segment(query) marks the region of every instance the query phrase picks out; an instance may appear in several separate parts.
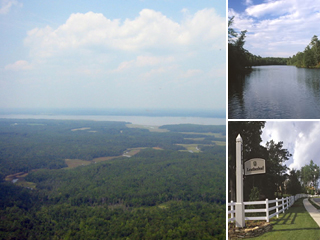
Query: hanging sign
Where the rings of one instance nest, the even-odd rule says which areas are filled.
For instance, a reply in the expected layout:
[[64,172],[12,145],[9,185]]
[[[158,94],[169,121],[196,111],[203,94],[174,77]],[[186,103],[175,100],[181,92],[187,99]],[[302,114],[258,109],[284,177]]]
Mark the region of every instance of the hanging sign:
[[245,175],[249,175],[260,174],[266,173],[265,160],[261,158],[253,158],[255,159],[251,159],[245,162]]

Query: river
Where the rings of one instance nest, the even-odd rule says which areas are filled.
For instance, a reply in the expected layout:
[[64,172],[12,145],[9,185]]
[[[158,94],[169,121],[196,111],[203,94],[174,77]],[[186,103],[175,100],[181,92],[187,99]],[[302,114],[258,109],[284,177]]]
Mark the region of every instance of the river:
[[228,103],[228,118],[231,119],[320,119],[320,69],[313,69],[297,68],[293,66],[259,66],[253,68],[252,72],[244,77],[237,79],[236,84],[229,84]]
[[185,124],[190,123],[188,124],[211,125],[226,125],[226,118],[215,118],[193,117],[161,117],[139,116],[116,116],[94,115],[44,115],[40,114],[36,115],[28,114],[0,114],[0,118],[19,119],[44,119],[67,120],[83,120],[106,121],[120,121],[129,122],[133,124],[143,125],[158,126],[169,124]]

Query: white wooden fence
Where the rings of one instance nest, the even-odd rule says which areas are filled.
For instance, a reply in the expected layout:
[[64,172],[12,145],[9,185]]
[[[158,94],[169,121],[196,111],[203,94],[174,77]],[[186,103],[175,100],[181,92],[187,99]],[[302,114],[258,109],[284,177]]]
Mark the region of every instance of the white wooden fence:
[[[264,220],[268,222],[273,217],[277,216],[278,219],[280,213],[283,213],[290,207],[294,204],[294,202],[300,198],[310,197],[312,195],[302,194],[297,194],[297,195],[279,199],[277,198],[274,200],[270,200],[266,199],[265,201],[258,201],[244,202],[245,214],[246,215],[246,213],[265,213],[264,216],[249,216],[245,216],[245,220]],[[231,201],[231,203],[228,203],[228,222],[233,222],[235,219],[235,202]],[[246,206],[252,206],[255,205],[265,205],[265,208],[254,209],[246,208]]]

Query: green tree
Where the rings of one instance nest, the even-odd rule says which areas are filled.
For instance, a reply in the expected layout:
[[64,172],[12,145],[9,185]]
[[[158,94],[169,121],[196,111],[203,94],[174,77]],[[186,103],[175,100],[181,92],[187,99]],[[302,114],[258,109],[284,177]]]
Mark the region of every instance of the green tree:
[[312,188],[315,190],[317,190],[318,185],[317,183],[319,179],[320,175],[320,170],[319,166],[314,163],[312,159],[309,164],[302,167],[301,170],[301,180],[304,188]]
[[250,62],[249,57],[250,59],[250,53],[244,48],[246,33],[247,31],[245,30],[238,33],[232,28],[232,25],[234,21],[234,17],[230,17],[228,23],[228,72],[231,77],[232,74],[232,76],[236,75],[240,73],[245,73],[246,69],[251,68]]
[[287,193],[294,195],[295,195],[302,192],[302,189],[301,184],[299,180],[299,171],[297,171],[294,169],[292,169],[289,174],[286,189]]

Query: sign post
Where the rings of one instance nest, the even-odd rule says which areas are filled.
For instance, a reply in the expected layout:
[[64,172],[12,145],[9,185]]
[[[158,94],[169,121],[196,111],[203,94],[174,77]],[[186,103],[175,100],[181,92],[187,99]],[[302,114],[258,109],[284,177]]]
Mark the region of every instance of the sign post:
[[240,227],[243,228],[245,225],[245,216],[244,212],[243,195],[243,177],[242,156],[242,139],[240,135],[241,134],[239,134],[236,139],[236,201],[235,206],[236,220],[235,218],[236,223],[236,227]]

